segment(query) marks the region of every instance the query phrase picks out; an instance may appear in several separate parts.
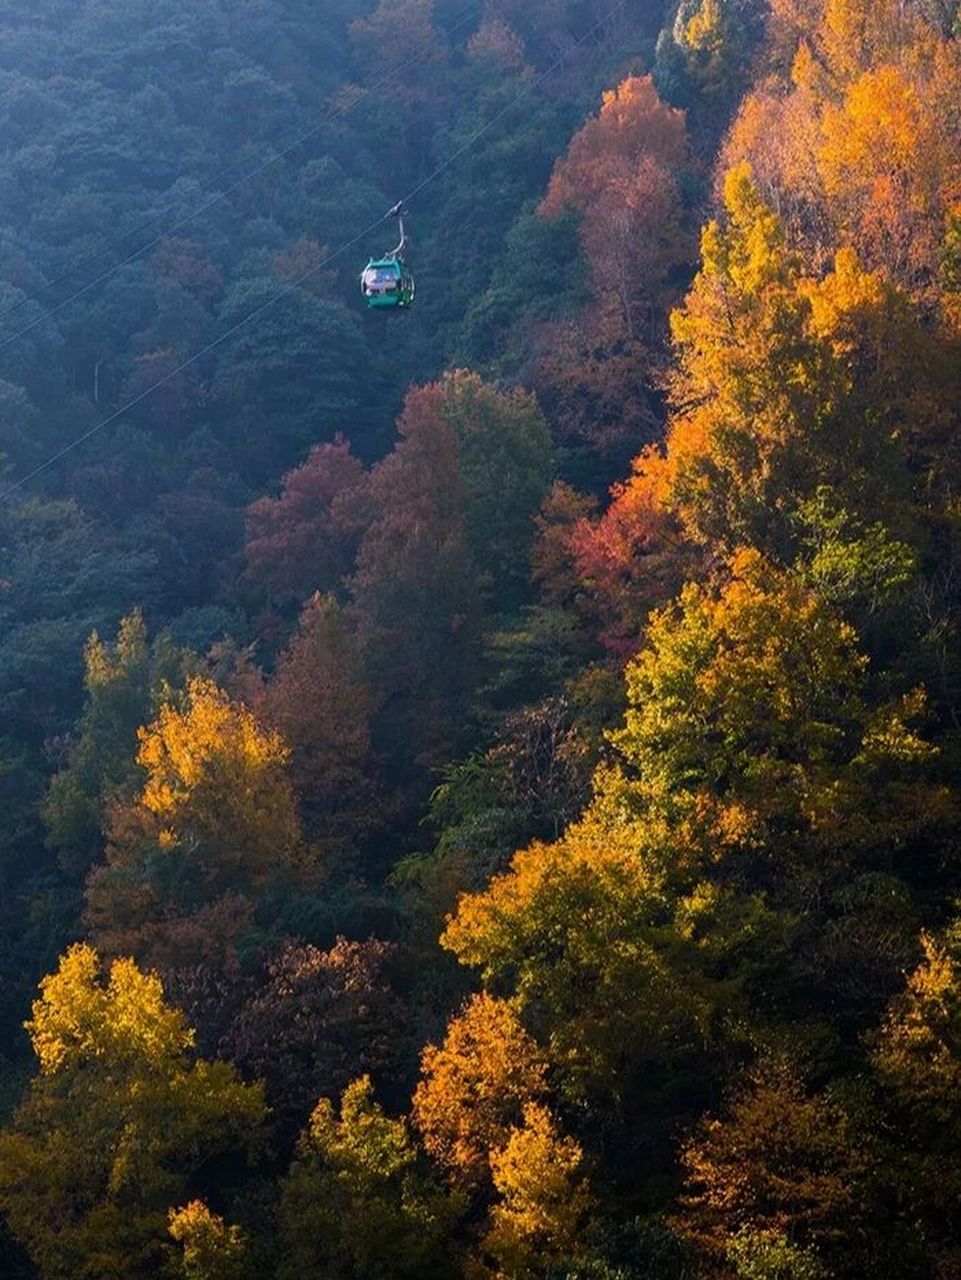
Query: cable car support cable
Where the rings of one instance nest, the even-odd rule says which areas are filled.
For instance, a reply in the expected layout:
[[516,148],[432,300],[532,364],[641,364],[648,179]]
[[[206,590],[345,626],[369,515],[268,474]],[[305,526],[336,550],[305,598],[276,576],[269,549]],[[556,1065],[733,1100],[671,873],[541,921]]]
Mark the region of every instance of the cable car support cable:
[[309,279],[381,227],[398,207],[405,206],[450,167],[515,107],[520,101],[557,71],[570,56],[607,23],[626,5],[627,0],[619,0],[615,5],[547,68],[529,81],[507,104],[472,134],[430,173],[413,187],[396,206],[300,276],[232,325],[222,333],[157,379],[141,392],[70,442],[0,493],[0,501],[5,501],[25,485],[137,406],[162,387],[211,353],[250,322],[293,293]]
[[[447,28],[435,34],[410,57],[373,81],[348,102],[330,112],[319,122],[254,167],[161,233],[129,253],[125,257],[59,302],[49,307],[20,329],[0,341],[1,351],[130,264],[216,206],[275,164],[317,136],[327,125],[344,116],[356,105],[419,61],[437,41],[448,37],[481,9],[478,0],[474,0]],[[74,264],[62,274],[0,313],[0,322],[41,297],[45,291],[68,279],[75,271],[105,255],[116,245],[152,227],[170,211],[169,207],[132,230],[116,238],[101,249]],[[222,177],[234,172],[241,166],[235,165],[223,172]]]

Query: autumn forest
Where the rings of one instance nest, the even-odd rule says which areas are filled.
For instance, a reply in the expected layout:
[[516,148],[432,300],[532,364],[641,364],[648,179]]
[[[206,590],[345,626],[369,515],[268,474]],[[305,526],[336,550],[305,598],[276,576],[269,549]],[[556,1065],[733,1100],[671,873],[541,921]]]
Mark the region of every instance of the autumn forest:
[[[961,4],[945,0],[0,0],[0,1277],[30,1280],[961,1280]],[[358,277],[397,232],[385,213],[405,193],[416,299],[409,311],[365,309]]]

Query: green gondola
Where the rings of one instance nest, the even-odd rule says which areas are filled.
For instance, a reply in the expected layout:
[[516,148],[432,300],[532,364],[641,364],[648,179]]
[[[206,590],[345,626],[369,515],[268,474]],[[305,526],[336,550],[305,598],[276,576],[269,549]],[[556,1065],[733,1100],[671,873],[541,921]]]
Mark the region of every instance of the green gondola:
[[413,276],[403,259],[408,242],[404,226],[402,207],[399,203],[386,215],[399,218],[400,241],[396,248],[382,258],[370,260],[361,275],[360,279],[362,295],[367,306],[372,309],[391,309],[408,308],[412,305],[415,295],[415,285]]

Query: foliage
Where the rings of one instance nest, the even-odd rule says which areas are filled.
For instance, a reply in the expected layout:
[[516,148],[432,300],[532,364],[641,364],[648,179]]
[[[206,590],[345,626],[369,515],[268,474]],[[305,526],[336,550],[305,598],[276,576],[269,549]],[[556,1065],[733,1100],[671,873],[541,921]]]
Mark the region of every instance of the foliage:
[[[13,1277],[522,1280],[862,1280],[943,1280],[961,1273],[957,768],[961,743],[961,30],[957,0],[491,0],[324,0],[217,1],[0,3],[0,471],[0,993],[0,1271]],[[407,191],[416,305],[401,316],[366,311],[356,272],[390,245],[384,212]],[[17,1029],[44,972],[27,1038]]]
[[[866,698],[865,665],[850,627],[807,587],[745,551],[731,564],[731,577],[716,596],[690,584],[676,604],[652,617],[647,647],[626,670],[628,708],[623,728],[611,737],[619,760],[596,771],[594,801],[557,843],[524,849],[483,891],[462,897],[441,941],[489,982],[506,983],[546,1033],[550,1055],[575,1093],[620,1100],[640,1085],[649,1104],[684,1086],[687,1072],[706,1070],[714,1017],[756,993],[768,1019],[781,1000],[791,1009],[799,994],[784,985],[784,956],[799,946],[807,979],[830,984],[838,1001],[833,914],[849,912],[842,896],[826,907],[826,932],[820,940],[797,930],[811,876],[824,886],[889,867],[892,851],[920,838],[916,813],[928,815],[932,840],[944,839],[952,825],[953,800],[937,787],[917,806],[908,797],[932,755],[911,724],[922,708],[916,697],[876,707]],[[887,968],[885,891],[873,895],[865,882],[859,905],[866,936],[876,929],[875,941],[845,959],[869,988]],[[859,989],[849,970],[843,985]]]
[[104,976],[97,953],[79,944],[63,955],[57,972],[45,978],[28,1027],[40,1069],[7,1129],[0,1136],[0,1196],[5,1214],[43,1275],[104,1277],[154,1275],[166,1252],[166,1209],[200,1179],[214,1157],[234,1153],[256,1154],[261,1146],[265,1107],[261,1087],[243,1085],[228,1064],[191,1060],[193,1034],[180,1013],[167,1004],[158,978],[140,971],[131,960],[114,961]]
[[747,1232],[739,1234],[729,1247],[729,1255],[736,1268],[739,1280],[822,1280],[828,1274],[811,1251],[796,1248],[785,1236],[760,1234]]
[[[732,168],[724,183],[728,225],[711,222],[702,237],[703,267],[682,310],[675,312],[672,325],[679,361],[670,386],[675,412],[670,423],[665,460],[651,458],[647,468],[666,485],[666,498],[695,538],[747,542],[777,556],[791,555],[791,539],[783,524],[820,485],[835,489],[851,512],[875,518],[881,512],[895,529],[903,523],[906,478],[904,445],[918,374],[929,354],[922,329],[903,296],[883,277],[865,272],[853,250],[845,248],[836,257],[833,271],[817,281],[804,277],[798,257],[787,245],[783,224],[760,200],[748,167]],[[871,357],[879,349],[890,353],[888,360]]]
[[375,706],[373,695],[363,680],[356,639],[336,598],[316,596],[306,604],[294,637],[279,658],[274,675],[257,700],[259,712],[281,734],[291,751],[290,776],[299,798],[305,829],[311,838],[328,848],[362,839],[377,822],[371,723]]
[[328,952],[289,941],[267,964],[264,978],[243,1004],[221,1040],[220,1050],[250,1078],[263,1079],[277,1119],[299,1131],[319,1096],[331,1097],[340,1093],[360,1072],[388,1084],[399,1068],[398,1046],[403,1036],[405,1009],[391,987],[391,947],[375,940],[359,943],[340,938]]
[[536,1101],[544,1094],[544,1064],[536,1044],[522,1026],[510,1004],[483,994],[474,997],[450,1022],[442,1046],[428,1045],[422,1054],[422,1076],[414,1095],[412,1116],[429,1153],[451,1172],[456,1180],[470,1186],[481,1183],[489,1176],[488,1155],[507,1139],[513,1122],[520,1118],[526,1103]]
[[689,104],[698,112],[726,110],[749,83],[751,67],[761,41],[765,17],[764,6],[755,0],[681,0],[675,7],[673,23],[662,31],[658,44],[656,69],[658,84],[669,100]]
[[494,1261],[494,1274],[519,1278],[543,1275],[552,1260],[573,1256],[579,1245],[590,1200],[585,1184],[577,1178],[583,1154],[576,1142],[561,1135],[550,1113],[536,1102],[525,1105],[522,1126],[513,1129],[504,1148],[491,1154],[492,1180],[500,1198],[491,1212],[491,1223],[481,1247]]
[[107,800],[135,784],[137,776],[134,758],[138,727],[157,709],[156,704],[166,685],[178,681],[182,659],[163,636],[150,647],[142,615],[136,612],[121,620],[115,644],[104,643],[94,631],[85,649],[85,686],[88,698],[66,766],[52,779],[43,810],[51,842],[71,871],[84,871],[98,858]]
[[453,1274],[447,1235],[458,1206],[418,1168],[418,1154],[404,1120],[390,1119],[375,1101],[369,1078],[360,1077],[344,1089],[338,1112],[328,1098],[320,1100],[300,1141],[298,1156],[282,1189],[280,1220],[282,1255],[277,1275],[290,1278],[319,1270],[333,1277],[441,1277]]
[[[683,1160],[688,1177],[687,1194],[678,1218],[680,1228],[707,1249],[724,1257],[735,1237],[731,1252],[742,1271],[763,1261],[769,1268],[777,1259],[778,1235],[801,1242],[801,1258],[788,1256],[779,1265],[802,1263],[806,1244],[830,1246],[857,1225],[863,1212],[863,1185],[871,1168],[872,1156],[868,1139],[838,1102],[826,1096],[809,1097],[788,1069],[776,1069],[769,1078],[760,1080],[734,1102],[727,1120],[709,1119],[684,1151]],[[765,1236],[769,1257],[764,1259]]]
[[282,494],[276,498],[261,498],[248,509],[246,553],[249,577],[279,604],[289,599],[306,600],[314,591],[335,589],[349,570],[362,524],[364,469],[343,438],[313,448],[304,464],[285,475]]
[[[576,1096],[618,1097],[635,1084],[654,1094],[704,1049],[706,1007],[700,993],[680,984],[664,952],[684,945],[658,928],[662,912],[659,892],[634,856],[593,838],[591,832],[576,826],[555,846],[536,845],[515,856],[509,871],[495,878],[484,893],[463,897],[441,940],[464,963],[479,968],[487,981],[513,980],[519,1002],[544,1025],[551,1059],[564,1071],[567,1088]],[[584,990],[596,993],[587,1007],[582,1001]]]
[[241,1280],[245,1274],[245,1242],[242,1234],[236,1226],[227,1226],[221,1218],[213,1214],[202,1201],[192,1201],[181,1209],[170,1211],[168,1231],[182,1248],[181,1273],[185,1280]]
[[930,1234],[947,1255],[959,1245],[951,1207],[956,1202],[961,1176],[957,1158],[959,1130],[956,1097],[959,1062],[958,1044],[959,1010],[958,928],[955,921],[940,939],[926,934],[921,937],[922,958],[903,990],[892,999],[877,1036],[873,1054],[873,1066],[887,1094],[898,1128],[905,1136],[899,1145],[905,1186],[913,1206],[930,1224]]
[[483,382],[476,374],[461,370],[447,376],[441,386],[444,416],[456,436],[461,474],[467,502],[466,519],[467,535],[475,563],[488,575],[500,606],[509,606],[526,584],[532,521],[546,492],[553,471],[549,428],[533,395],[517,389],[508,395]]
[[453,711],[462,710],[477,652],[480,597],[468,539],[465,494],[456,435],[446,417],[439,387],[413,389],[408,395],[399,425],[402,439],[371,475],[371,490],[376,516],[364,534],[350,586],[358,638],[373,688],[382,696],[403,700],[403,731],[430,760],[450,748]]
[[305,884],[317,873],[312,854],[302,839],[293,790],[286,770],[290,751],[276,732],[264,729],[247,709],[235,702],[207,678],[190,679],[180,705],[166,703],[153,723],[139,730],[138,761],[145,781],[131,802],[117,804],[110,817],[106,863],[92,872],[87,883],[87,920],[102,943],[116,951],[128,948],[153,954],[156,962],[172,943],[173,954],[181,949],[181,962],[189,962],[189,948],[164,935],[164,924],[188,917],[236,888],[257,890],[286,879]]
[[683,114],[661,104],[651,78],[633,76],[604,95],[599,114],[588,121],[571,142],[566,155],[557,162],[539,214],[548,219],[573,211],[579,215],[579,235],[587,263],[591,303],[578,322],[555,323],[546,330],[541,373],[561,429],[568,437],[590,439],[606,449],[614,446],[619,433],[650,428],[651,401],[636,384],[636,369],[651,361],[672,291],[672,272],[686,260],[688,246],[680,181],[688,156]]
[[957,120],[943,105],[957,89],[959,65],[949,19],[923,4],[901,5],[892,0],[867,5],[859,0],[834,0],[806,8],[779,0],[776,14],[781,74],[791,72],[783,93],[766,84],[747,96],[730,142],[730,156],[755,160],[765,195],[786,211],[797,237],[808,245],[852,244],[871,269],[879,268],[928,304],[934,302],[934,282],[946,216],[951,203],[960,155]]

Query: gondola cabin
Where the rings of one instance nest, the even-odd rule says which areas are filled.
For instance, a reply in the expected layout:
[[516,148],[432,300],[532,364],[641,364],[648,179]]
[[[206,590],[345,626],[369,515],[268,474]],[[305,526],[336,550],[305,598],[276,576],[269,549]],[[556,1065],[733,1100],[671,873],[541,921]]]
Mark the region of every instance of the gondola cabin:
[[404,263],[394,256],[370,261],[361,275],[361,290],[367,306],[374,309],[408,308],[413,303],[415,292],[413,276]]

